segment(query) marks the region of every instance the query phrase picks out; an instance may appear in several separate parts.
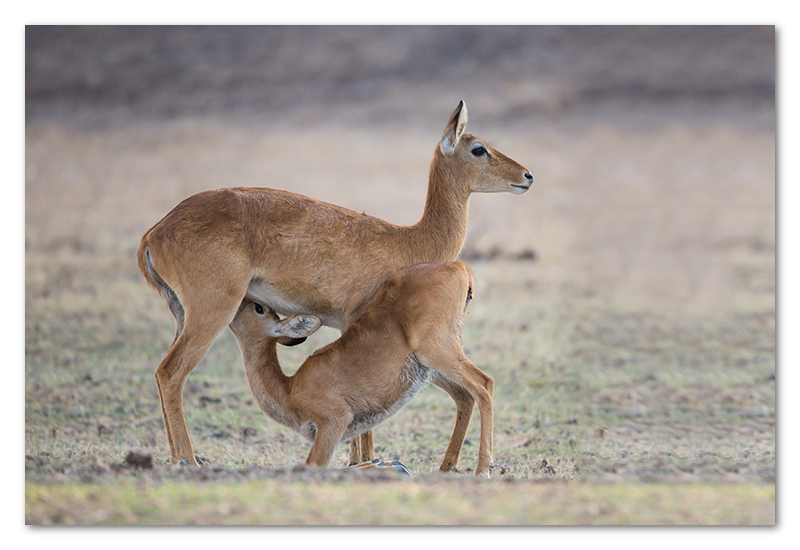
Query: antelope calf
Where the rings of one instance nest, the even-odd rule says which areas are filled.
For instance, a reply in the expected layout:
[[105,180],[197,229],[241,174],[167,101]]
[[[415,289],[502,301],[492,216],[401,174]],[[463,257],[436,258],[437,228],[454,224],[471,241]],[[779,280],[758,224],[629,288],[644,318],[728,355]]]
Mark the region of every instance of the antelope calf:
[[[430,167],[426,206],[419,223],[401,227],[374,217],[281,190],[261,188],[231,188],[203,192],[184,200],[143,235],[137,257],[139,267],[149,285],[164,297],[177,322],[173,342],[155,371],[171,460],[197,466],[183,411],[182,390],[189,375],[222,329],[231,322],[244,298],[264,305],[281,315],[313,314],[324,324],[343,331],[356,319],[370,298],[389,276],[405,266],[426,262],[456,260],[466,238],[469,195],[475,192],[507,192],[518,195],[527,191],[534,180],[529,170],[465,131],[468,110],[462,101],[453,113],[435,150]],[[363,448],[350,456],[353,461],[374,458],[370,434],[365,434]]]
[[480,448],[476,474],[488,477],[492,461],[493,379],[466,359],[461,340],[461,324],[472,296],[473,274],[462,262],[418,264],[401,270],[388,279],[339,339],[311,355],[293,376],[287,377],[279,365],[276,344],[293,345],[318,329],[322,322],[315,316],[300,314],[281,320],[270,307],[248,299],[244,300],[230,326],[239,342],[251,391],[262,410],[275,420],[295,430],[314,443],[306,459],[311,466],[328,467],[339,441],[361,435],[398,411],[431,380],[451,394],[458,406],[455,427],[440,470],[447,471],[457,465],[475,401],[479,407],[481,422]]

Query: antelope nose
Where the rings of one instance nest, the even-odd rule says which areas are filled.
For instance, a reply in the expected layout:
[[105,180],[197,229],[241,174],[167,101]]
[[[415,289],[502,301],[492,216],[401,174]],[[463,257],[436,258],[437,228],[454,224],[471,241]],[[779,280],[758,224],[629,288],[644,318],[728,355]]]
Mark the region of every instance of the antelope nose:
[[525,172],[524,175],[525,179],[530,182],[532,183],[533,181],[533,177],[531,173],[529,172]]

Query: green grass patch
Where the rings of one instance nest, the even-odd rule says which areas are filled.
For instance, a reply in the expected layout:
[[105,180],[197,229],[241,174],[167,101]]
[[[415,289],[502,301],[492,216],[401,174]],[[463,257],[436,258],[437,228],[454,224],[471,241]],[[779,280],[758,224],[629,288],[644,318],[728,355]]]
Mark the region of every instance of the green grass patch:
[[132,482],[109,486],[71,484],[61,485],[29,484],[26,488],[26,524],[220,525],[775,525],[775,489],[773,485],[566,484],[560,483],[447,482],[327,483],[286,482],[266,480],[221,485],[186,483],[155,486]]

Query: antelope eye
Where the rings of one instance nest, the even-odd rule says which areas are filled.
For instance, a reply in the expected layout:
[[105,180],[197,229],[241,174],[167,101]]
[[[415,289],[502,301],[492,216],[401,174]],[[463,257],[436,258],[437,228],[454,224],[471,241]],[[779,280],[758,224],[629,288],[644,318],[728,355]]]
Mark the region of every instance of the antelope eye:
[[487,151],[483,146],[478,146],[471,150],[471,152],[474,156],[479,157],[484,155],[488,152]]
[[262,305],[255,303],[254,306],[255,310],[258,315],[264,315],[265,311]]

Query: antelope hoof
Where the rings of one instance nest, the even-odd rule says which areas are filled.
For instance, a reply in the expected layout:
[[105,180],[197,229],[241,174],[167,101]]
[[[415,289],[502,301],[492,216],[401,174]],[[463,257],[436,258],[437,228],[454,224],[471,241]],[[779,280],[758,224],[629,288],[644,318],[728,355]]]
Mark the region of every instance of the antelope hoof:
[[411,476],[410,470],[397,460],[391,460],[393,461],[386,462],[380,461],[375,464],[376,467],[381,468],[387,468],[391,467],[396,471]]
[[367,465],[376,465],[381,462],[380,459],[377,459],[377,458],[367,462],[351,462],[348,464],[348,468],[359,465],[359,463],[363,467]]

